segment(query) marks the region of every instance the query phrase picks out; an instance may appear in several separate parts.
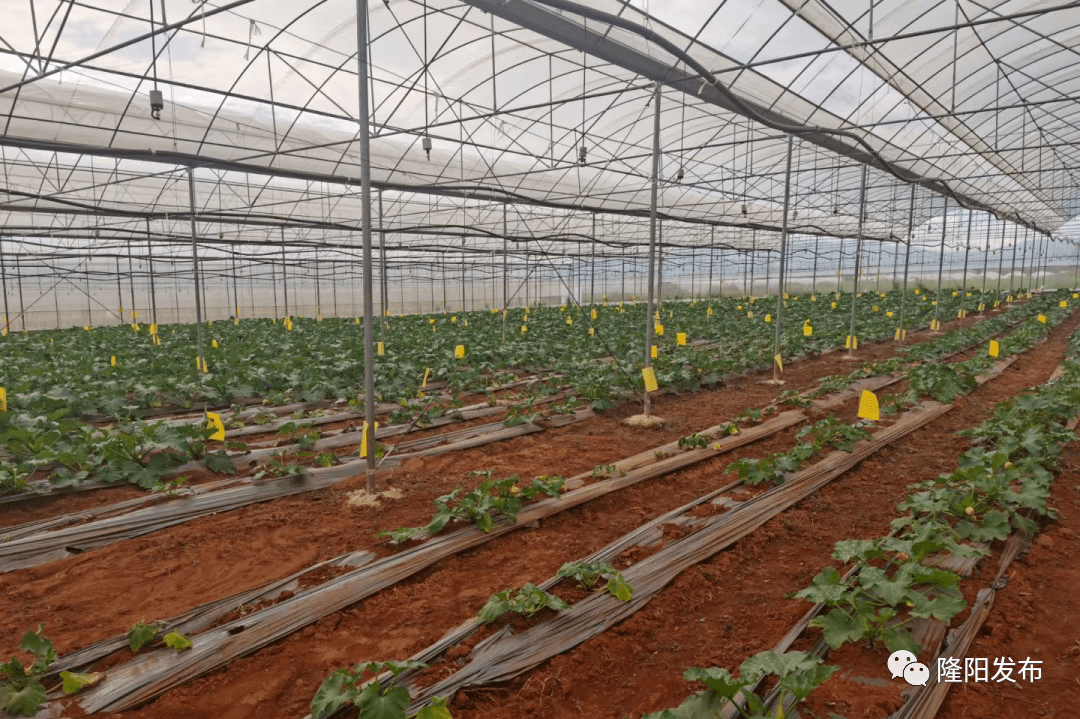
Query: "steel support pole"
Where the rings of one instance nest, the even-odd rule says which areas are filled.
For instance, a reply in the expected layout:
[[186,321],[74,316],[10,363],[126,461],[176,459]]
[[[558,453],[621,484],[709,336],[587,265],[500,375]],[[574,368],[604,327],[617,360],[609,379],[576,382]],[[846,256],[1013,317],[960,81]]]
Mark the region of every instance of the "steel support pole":
[[842,270],[843,256],[844,238],[841,236],[838,252],[837,282],[836,294],[839,295],[842,285]]
[[[653,342],[654,304],[654,276],[656,268],[657,223],[657,211],[660,155],[661,87],[658,81],[654,86],[654,116],[650,206],[647,302],[645,324],[644,367],[651,368],[651,349]],[[650,393],[646,390],[644,394],[644,415],[648,418],[650,411]]]
[[819,244],[820,236],[815,235],[815,244],[812,271],[812,287],[811,291],[812,295],[816,295],[816,280]]
[[383,194],[381,190],[378,193],[379,242],[380,256],[380,320],[383,330],[389,329],[386,319],[388,306],[387,305],[387,292],[388,288],[387,277],[386,248],[386,239],[384,226]]
[[756,262],[756,231],[752,229],[752,244],[750,256],[750,286],[749,295],[752,300],[754,293]]
[[906,306],[906,292],[908,284],[910,256],[913,237],[915,196],[916,187],[913,183],[911,189],[911,195],[909,211],[909,219],[904,268],[900,310],[896,336],[896,341],[902,341],[904,334],[904,318]]
[[195,289],[195,300],[197,335],[197,371],[201,371],[204,365],[203,345],[202,310],[200,294],[200,280],[196,238],[196,213],[195,188],[193,174],[193,167],[189,165],[187,169],[188,173],[191,243]]
[[968,210],[968,223],[965,250],[965,255],[962,278],[962,285],[960,291],[960,310],[959,314],[963,314],[965,308],[967,292],[967,283],[966,285],[969,256],[973,213]]
[[[124,325],[124,321],[123,298],[122,291],[120,261],[118,253],[115,257],[116,276],[119,306],[118,305],[119,319],[119,324]],[[23,305],[21,286],[21,270],[18,278],[19,282],[18,285],[20,300],[20,309]],[[20,318],[23,316],[20,311]]]
[[[791,172],[793,152],[793,136],[789,134],[786,166],[780,253],[777,302],[776,307],[774,346],[774,356],[780,356],[780,346],[782,322],[784,283],[788,234],[788,216],[790,205]],[[773,381],[779,380],[779,366],[774,357],[773,368]]]
[[1021,262],[1019,280],[1021,284],[1018,289],[1024,289],[1025,277],[1027,270],[1027,266],[1026,262],[1028,247],[1028,236],[1027,229],[1025,226],[1024,239],[1024,243],[1021,256]]
[[939,260],[939,269],[934,317],[935,327],[939,318],[941,302],[941,293],[943,274],[943,261],[945,245],[945,238],[947,230],[948,204],[948,197],[944,197],[943,215],[942,230]]
[[[129,287],[131,302],[130,308],[134,314],[136,307],[134,283],[133,261],[132,258],[132,245],[129,239],[127,244],[128,254],[129,276]],[[132,324],[135,321],[133,313],[132,320]]]
[[231,262],[233,285],[234,313],[234,317],[239,317],[238,283],[238,276],[236,266],[236,258],[234,253],[231,257]]
[[863,235],[863,225],[865,216],[866,190],[868,171],[868,166],[863,164],[862,172],[859,207],[859,218],[857,228],[857,239],[854,263],[854,274],[849,334],[851,340],[848,347],[848,356],[853,357],[856,341],[855,321],[856,317],[856,306],[858,297],[859,273],[861,246]]
[[154,262],[152,250],[152,246],[150,226],[150,221],[148,217],[146,220],[148,259],[148,264],[150,287],[150,291],[152,322],[156,325],[158,322],[157,314],[156,291],[156,287],[154,271]]
[[462,249],[461,272],[462,270],[461,284],[461,311],[463,314],[466,310],[466,252],[465,254],[466,240],[463,233],[461,240]]
[[3,249],[3,236],[0,236],[0,289],[2,289],[4,302],[4,323],[3,327],[5,336],[10,340],[10,313],[7,287],[6,268]]
[[365,385],[364,406],[365,412],[364,437],[368,450],[366,460],[366,482],[368,494],[374,494],[376,489],[374,472],[376,468],[374,358],[373,306],[371,188],[371,158],[369,118],[369,80],[367,28],[368,24],[368,11],[367,0],[356,0],[357,22],[357,47],[360,142],[363,279]]
[[281,228],[281,240],[282,270],[284,302],[284,317],[289,317],[288,289],[285,244],[284,228]]
[[590,265],[590,289],[589,304],[595,303],[595,276],[596,254],[596,246],[597,242],[596,235],[596,213],[592,213],[592,249]]
[[1016,268],[1016,258],[1018,243],[1018,225],[1014,224],[1014,233],[1012,250],[1012,259],[1010,275],[1009,294],[1013,296],[1014,292],[1016,279],[1015,280]]
[[503,209],[503,259],[502,308],[504,311],[508,306],[508,243],[507,234],[507,204],[504,202]]
[[[983,275],[980,290],[981,294],[984,295],[986,290],[986,285],[988,265],[988,261],[990,253],[990,216],[988,213],[987,220],[987,228],[986,241],[984,249],[984,262]],[[985,297],[980,297],[984,306],[985,310]]]
[[1080,279],[1080,242],[1077,242],[1077,256],[1076,265],[1074,271],[1074,280],[1073,287],[1075,290],[1078,286],[1078,279]]
[[713,274],[715,258],[715,226],[710,226],[710,239],[709,254],[710,258],[709,269],[709,279],[708,288],[706,292],[706,297],[711,297],[713,290]]
[[996,293],[995,302],[1000,301],[1001,281],[1003,277],[1004,245],[1005,247],[1005,222],[1002,220],[1001,229],[1001,241],[999,249],[999,270],[996,285]]
[[658,240],[657,247],[657,256],[656,260],[657,268],[656,293],[656,301],[658,306],[662,308],[663,296],[663,264],[664,260],[663,243],[663,219],[658,219],[656,232]]

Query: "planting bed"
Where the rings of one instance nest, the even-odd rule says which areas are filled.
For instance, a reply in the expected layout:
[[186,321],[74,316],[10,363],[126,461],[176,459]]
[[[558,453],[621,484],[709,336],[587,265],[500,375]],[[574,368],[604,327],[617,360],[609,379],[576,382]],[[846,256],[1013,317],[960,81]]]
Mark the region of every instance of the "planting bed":
[[[380,486],[391,491],[375,499],[361,493],[362,475],[322,489],[245,506],[0,576],[0,595],[8,611],[0,620],[0,653],[13,654],[23,633],[41,621],[61,656],[126,631],[136,622],[172,618],[200,605],[265,585],[348,552],[371,552],[357,561],[374,565],[442,538],[398,546],[374,536],[381,531],[426,524],[433,514],[432,500],[458,487],[476,487],[481,480],[468,472],[492,470],[492,476],[583,475],[572,487],[602,485],[607,480],[588,476],[594,470],[736,419],[743,410],[768,406],[784,391],[811,389],[821,378],[857,369],[836,352],[786,365],[783,386],[764,384],[762,372],[733,378],[697,392],[653,396],[653,412],[669,422],[656,430],[633,429],[620,422],[639,408],[628,401],[572,424],[481,446],[407,460],[379,474]],[[627,618],[512,679],[454,691],[448,706],[454,717],[624,717],[672,707],[701,686],[683,681],[683,670],[692,666],[735,668],[746,657],[773,646],[807,610],[807,603],[784,596],[805,586],[829,560],[834,541],[885,533],[909,484],[952,470],[967,441],[953,432],[979,424],[995,404],[1049,378],[1080,318],[1060,312],[1046,342],[1016,356],[1000,375],[952,401],[943,411],[730,545],[687,568]],[[777,406],[797,423],[721,455],[623,487],[578,506],[544,516],[448,556],[326,613],[316,612],[270,645],[166,685],[137,701],[105,700],[112,682],[139,674],[127,647],[85,669],[105,672],[105,682],[63,702],[65,716],[79,715],[85,707],[130,717],[304,717],[319,685],[333,669],[368,660],[406,659],[474,617],[492,593],[553,577],[563,563],[584,557],[653,519],[740,478],[727,467],[738,459],[759,459],[795,446],[800,428],[831,415],[848,424],[857,421],[858,396],[849,393],[831,408]],[[821,715],[886,716],[900,706],[905,683],[889,680],[880,643],[870,652],[845,646],[829,655],[827,662],[844,668],[813,694],[809,706]],[[291,607],[298,597],[358,568],[329,565],[303,576],[283,594],[238,605],[215,620],[243,644],[246,619],[271,606]],[[4,514],[5,527],[139,497],[137,489],[123,488],[56,496]],[[633,546],[612,558],[615,568],[626,570],[695,531],[681,523],[660,526],[661,541]],[[442,663],[420,675],[417,688],[451,675],[490,632],[487,628],[453,649]],[[1068,527],[1048,532],[1017,571],[1031,564],[1033,582],[1044,576],[1034,561],[1040,548],[1069,547]],[[988,648],[1025,628],[998,618],[973,647]],[[893,357],[896,344],[866,341],[856,355],[865,362]],[[970,602],[996,562],[984,559],[964,590]],[[739,510],[705,503],[689,515],[705,520]],[[771,484],[733,489],[736,504],[763,495]],[[585,593],[564,583],[551,590],[570,602],[585,600]],[[1063,658],[1058,668],[1045,656],[1044,678],[1080,655],[1058,645]],[[405,435],[403,441],[465,428],[488,419]],[[533,619],[508,622],[519,632],[552,618],[548,609]],[[985,342],[946,361],[957,362],[985,353]],[[164,667],[171,656],[158,649],[146,659]],[[903,378],[878,396],[906,391],[911,384]],[[176,667],[197,655],[201,634],[190,653],[175,656]],[[1058,612],[1079,609],[1062,592]],[[908,345],[939,337],[912,331]],[[807,650],[816,636],[813,629],[794,648]],[[981,319],[973,315],[946,330]]]

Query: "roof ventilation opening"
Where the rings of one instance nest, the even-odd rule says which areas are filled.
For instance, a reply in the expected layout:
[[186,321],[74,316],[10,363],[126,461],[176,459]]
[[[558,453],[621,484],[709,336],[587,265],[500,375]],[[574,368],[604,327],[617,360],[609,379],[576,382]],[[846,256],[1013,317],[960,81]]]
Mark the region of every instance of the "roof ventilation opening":
[[432,141],[429,135],[425,135],[422,139],[422,147],[426,154],[428,160],[430,160],[430,155],[432,148]]

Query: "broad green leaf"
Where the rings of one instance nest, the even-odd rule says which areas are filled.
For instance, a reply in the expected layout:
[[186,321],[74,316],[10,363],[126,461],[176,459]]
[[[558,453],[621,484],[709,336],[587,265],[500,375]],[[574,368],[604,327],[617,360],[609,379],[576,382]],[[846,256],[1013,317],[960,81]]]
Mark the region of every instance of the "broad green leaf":
[[104,678],[104,674],[99,672],[91,673],[76,673],[64,671],[59,674],[63,682],[63,691],[68,694],[76,693],[87,687],[92,686],[100,681]]
[[440,697],[435,697],[431,705],[423,708],[417,714],[415,719],[453,719],[446,705],[446,698]]
[[310,706],[313,719],[323,719],[356,699],[358,695],[357,691],[352,685],[355,679],[348,669],[338,669],[324,680],[312,699]]
[[824,616],[812,620],[812,625],[820,627],[823,631],[823,638],[831,648],[836,649],[848,642],[854,642],[861,638],[869,628],[868,620],[860,614],[853,618],[840,608],[835,608]]
[[0,686],[0,707],[14,714],[21,714],[27,716],[34,716],[46,700],[46,692],[44,686],[38,681],[32,680],[24,687],[17,690],[9,686]]
[[610,593],[621,601],[628,601],[632,598],[633,592],[633,588],[623,577],[621,573],[617,573],[610,578],[607,584],[607,588]]
[[172,649],[178,653],[188,650],[192,647],[192,641],[178,631],[173,631],[164,635],[163,640],[166,646]]
[[129,647],[133,652],[137,652],[144,646],[155,639],[158,635],[160,630],[157,623],[146,624],[141,621],[127,631],[126,635]]
[[738,692],[753,683],[756,679],[749,679],[741,677],[736,680],[728,670],[721,668],[704,668],[692,667],[684,672],[684,678],[688,681],[698,681],[721,696],[730,699]]
[[379,684],[375,682],[364,687],[355,703],[359,710],[358,719],[404,719],[410,700],[410,694],[407,688],[401,687],[392,687],[382,692]]
[[208,470],[218,473],[236,474],[236,468],[232,459],[228,454],[226,450],[220,450],[206,455],[204,459],[204,463]]

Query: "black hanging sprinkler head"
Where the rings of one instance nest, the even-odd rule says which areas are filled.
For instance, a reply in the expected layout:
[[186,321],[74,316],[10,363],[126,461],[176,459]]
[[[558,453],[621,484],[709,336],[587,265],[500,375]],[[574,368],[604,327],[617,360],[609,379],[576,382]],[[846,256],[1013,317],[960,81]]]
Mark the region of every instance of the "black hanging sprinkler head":
[[677,173],[676,182],[681,183],[684,178],[684,168],[680,165]]
[[161,118],[160,114],[164,107],[163,95],[161,91],[156,89],[154,89],[149,92],[151,109],[151,117],[156,120],[160,120]]
[[746,202],[741,205],[741,214],[745,216],[748,214],[748,210]]
[[579,148],[579,164],[584,167],[587,163],[587,146],[583,141]]
[[432,148],[432,141],[429,135],[425,135],[422,139],[422,147],[426,154],[428,160],[430,160],[430,155]]

